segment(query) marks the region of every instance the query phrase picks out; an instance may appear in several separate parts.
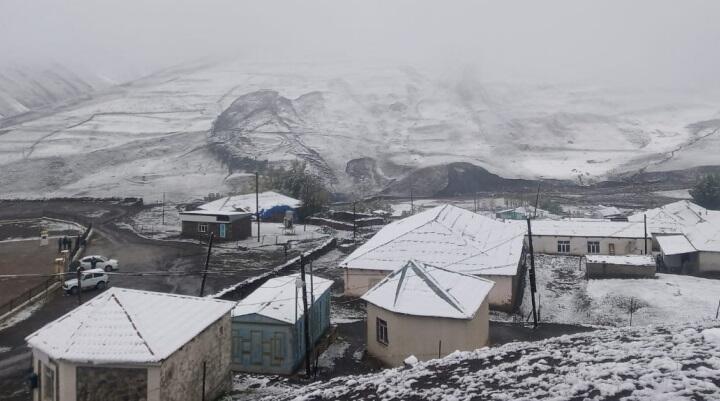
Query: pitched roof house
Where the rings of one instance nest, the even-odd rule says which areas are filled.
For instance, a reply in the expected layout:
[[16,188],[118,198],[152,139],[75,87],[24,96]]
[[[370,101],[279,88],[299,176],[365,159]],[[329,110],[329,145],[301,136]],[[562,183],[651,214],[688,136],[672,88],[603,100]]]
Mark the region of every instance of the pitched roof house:
[[443,356],[457,350],[471,350],[485,346],[488,338],[488,297],[495,283],[489,280],[416,261],[412,260],[386,277],[361,297],[367,302],[367,346],[368,352],[389,365],[396,366],[412,354],[421,361]]
[[205,380],[206,398],[211,399],[226,390],[230,383],[230,311],[235,303],[213,299],[117,288],[111,288],[25,338],[33,352],[33,368],[39,379],[39,385],[33,392],[33,400],[111,400],[134,399],[159,400],[196,400],[202,398],[202,367],[206,370]]
[[345,292],[350,295],[361,295],[391,272],[403,267],[410,259],[458,272],[487,278],[497,283],[489,297],[492,307],[510,308],[516,297],[518,271],[523,262],[525,226],[519,222],[504,222],[485,217],[447,203],[387,225],[368,241],[353,252],[339,265],[345,269]]

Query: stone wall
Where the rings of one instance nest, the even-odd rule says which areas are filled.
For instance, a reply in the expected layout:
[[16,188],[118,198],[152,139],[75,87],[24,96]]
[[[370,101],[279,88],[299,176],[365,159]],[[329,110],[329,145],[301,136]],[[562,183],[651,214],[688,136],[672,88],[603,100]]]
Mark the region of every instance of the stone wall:
[[147,370],[144,368],[119,368],[88,366],[78,366],[76,372],[76,396],[77,401],[95,401],[99,400],[108,401],[127,401],[136,400],[138,401],[147,399]]
[[213,400],[229,389],[230,385],[231,341],[231,320],[229,312],[220,319],[211,325],[164,361],[160,369],[160,399],[164,401],[197,401],[202,399],[203,362],[205,364],[205,400]]

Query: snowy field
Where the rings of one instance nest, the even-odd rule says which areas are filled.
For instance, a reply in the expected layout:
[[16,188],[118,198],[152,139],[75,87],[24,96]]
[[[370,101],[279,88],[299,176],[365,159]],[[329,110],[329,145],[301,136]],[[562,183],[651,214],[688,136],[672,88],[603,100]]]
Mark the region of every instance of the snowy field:
[[364,399],[387,400],[555,400],[679,400],[720,400],[720,327],[715,323],[668,326],[650,326],[604,330],[534,342],[517,342],[490,349],[485,348],[470,352],[457,352],[445,358],[417,364],[413,367],[384,370],[375,374],[342,377],[294,389],[286,387],[284,393],[271,395],[263,400],[339,400]]
[[[632,325],[638,325],[691,322],[714,319],[720,300],[720,280],[707,279],[698,277],[658,273],[656,279],[585,279],[585,267],[579,257],[536,255],[536,267],[541,321],[572,324],[582,324],[608,326],[626,326],[630,324],[630,310],[633,310]],[[521,309],[525,318],[531,313],[529,288],[526,289]],[[494,313],[493,319],[503,320],[510,319],[506,314]]]

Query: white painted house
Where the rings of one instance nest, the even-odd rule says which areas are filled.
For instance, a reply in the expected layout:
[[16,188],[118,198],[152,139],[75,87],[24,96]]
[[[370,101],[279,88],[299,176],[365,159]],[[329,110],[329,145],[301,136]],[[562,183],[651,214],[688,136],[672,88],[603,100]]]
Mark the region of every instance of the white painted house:
[[504,309],[511,309],[516,299],[519,284],[518,275],[524,262],[524,249],[523,240],[526,230],[524,222],[503,222],[479,215],[464,209],[445,204],[422,212],[387,225],[368,241],[359,247],[339,265],[345,269],[345,294],[359,297],[392,272],[402,268],[410,259],[457,272],[479,276],[496,282],[489,296],[490,307]]
[[[601,220],[534,220],[531,225],[532,229],[533,250],[537,253],[574,255],[581,256],[592,254],[617,255],[643,254],[645,249],[645,231],[643,222],[620,222]],[[647,238],[648,246],[648,253],[650,250],[650,231]]]
[[705,273],[720,272],[720,211],[708,210],[689,201],[683,200],[643,212],[634,214],[629,217],[630,221],[641,222],[646,215],[653,239],[653,250],[660,254],[664,264],[670,269],[690,273]]
[[32,351],[32,365],[37,378],[37,385],[31,393],[34,401],[94,401],[145,400],[149,401],[214,399],[230,387],[231,311],[236,303],[206,298],[201,298],[118,288],[111,288],[25,338]]
[[367,352],[390,366],[399,366],[411,354],[421,361],[445,356],[457,350],[473,350],[487,346],[489,331],[489,308],[488,297],[495,283],[489,280],[412,260],[386,277],[361,297],[367,302]]

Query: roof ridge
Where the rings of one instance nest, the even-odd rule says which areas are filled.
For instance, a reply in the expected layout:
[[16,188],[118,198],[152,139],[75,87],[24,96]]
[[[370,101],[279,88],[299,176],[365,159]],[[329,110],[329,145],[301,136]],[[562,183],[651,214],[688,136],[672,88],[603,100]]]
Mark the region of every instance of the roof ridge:
[[[438,222],[437,218],[440,212],[444,207],[449,205],[445,205],[434,208],[427,211],[428,212],[437,208],[441,208],[440,209],[437,214],[432,218],[420,225],[414,227],[407,230],[401,234],[397,235],[390,239],[372,248],[368,249],[361,253],[357,255],[353,256],[354,252],[345,259],[341,264],[345,264],[349,261],[356,259],[368,253],[386,245],[408,234],[413,231],[423,227],[429,224],[434,222]],[[409,216],[412,217],[417,216],[420,214]],[[404,220],[400,220],[396,224],[401,222]],[[389,225],[383,228],[389,227]]]
[[[84,327],[89,320],[94,316],[88,315],[86,319],[82,319],[80,323],[74,331],[68,340],[63,354],[69,352],[70,348],[75,344],[75,340],[74,340],[80,329]],[[73,314],[80,313],[83,309],[81,311],[81,308],[85,307],[86,310],[90,306],[85,306],[90,304],[83,304],[66,316],[67,318]],[[112,292],[107,298],[113,295]],[[89,302],[92,303],[94,299]]]
[[115,300],[117,304],[126,316],[136,333],[151,354],[151,355],[155,356],[154,352],[150,346],[140,332],[132,318],[117,297],[115,293],[112,293],[110,297]]
[[458,300],[444,289],[440,287],[439,283],[425,269],[426,266],[434,266],[426,264],[421,265],[414,261],[407,264],[410,265],[415,273],[428,284],[438,297],[442,299],[451,306],[456,309],[462,314],[467,315],[466,311],[463,308],[459,300]]

